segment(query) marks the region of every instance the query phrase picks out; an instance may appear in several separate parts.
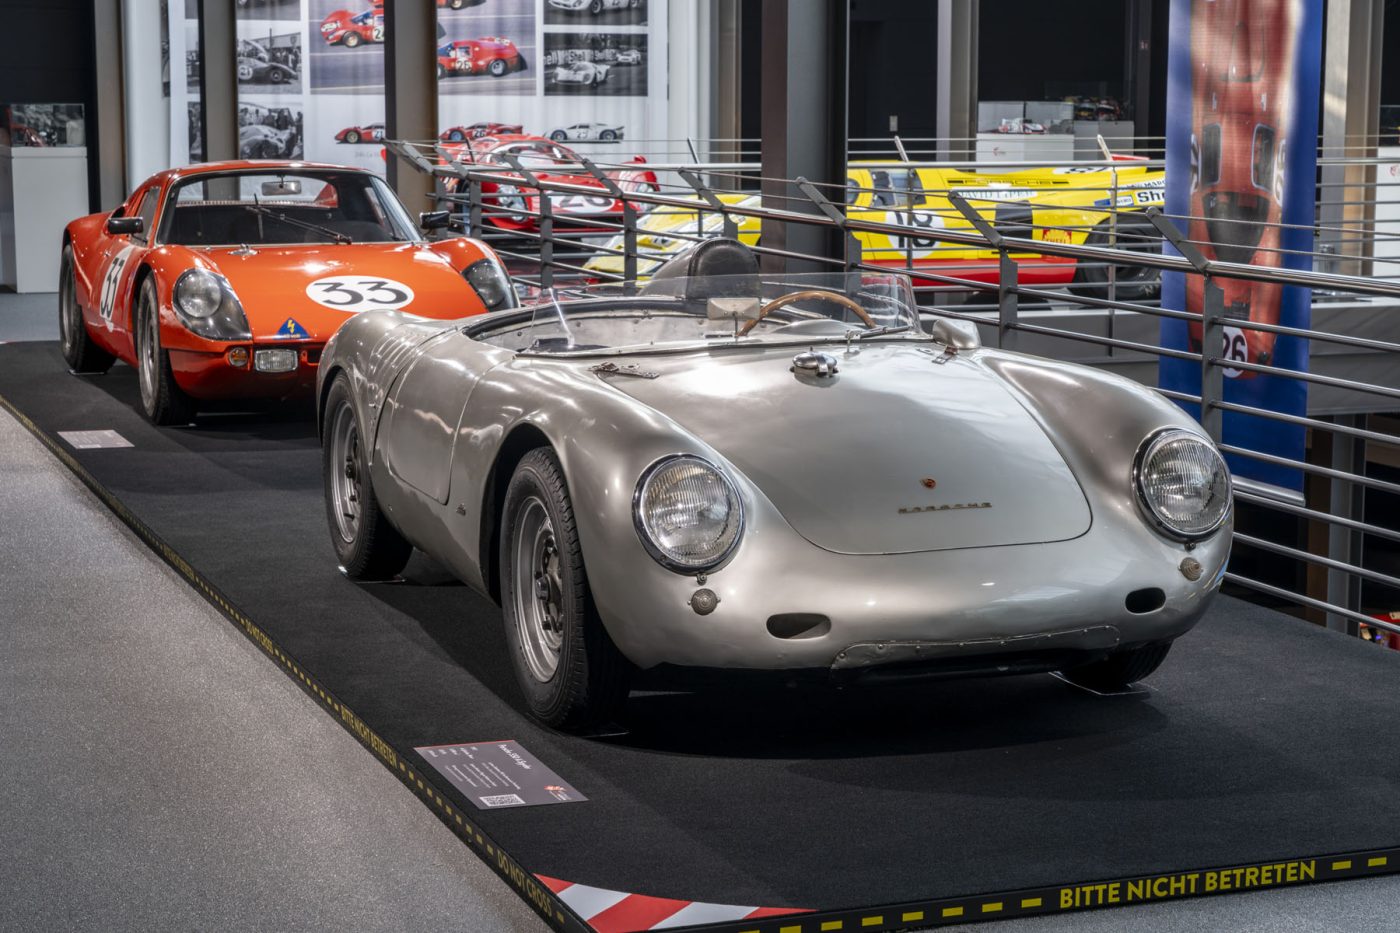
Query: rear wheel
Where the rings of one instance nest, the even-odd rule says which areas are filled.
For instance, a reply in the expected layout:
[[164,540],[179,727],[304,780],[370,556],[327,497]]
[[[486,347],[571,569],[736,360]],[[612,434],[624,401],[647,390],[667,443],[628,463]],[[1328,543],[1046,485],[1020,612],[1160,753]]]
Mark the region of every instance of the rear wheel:
[[601,131],[600,136],[601,140],[606,141],[615,141],[617,137],[616,131],[609,129]]
[[[1088,246],[1108,247],[1112,238],[1116,248],[1146,254],[1161,255],[1161,238],[1155,227],[1144,215],[1128,213],[1115,218],[1116,233],[1111,237],[1108,222],[1102,222],[1091,231],[1085,241]],[[1114,281],[1113,298],[1120,301],[1139,302],[1154,300],[1160,296],[1161,276],[1159,269],[1119,264],[1112,267]],[[1071,290],[1085,297],[1110,299],[1109,265],[1081,261],[1076,270]]]
[[489,67],[490,74],[494,77],[499,77],[504,76],[507,72],[507,63],[502,59],[495,59],[490,62]]
[[147,417],[156,425],[176,425],[189,423],[194,414],[193,402],[175,382],[168,352],[161,346],[159,306],[154,278],[148,275],[141,284],[136,312],[134,330],[141,401]]
[[627,696],[629,666],[606,632],[591,598],[570,500],[559,462],[551,449],[538,447],[521,460],[507,488],[501,526],[500,584],[507,637],[514,667],[530,713],[548,725],[565,730],[580,730],[603,723],[613,716]]
[[1077,685],[1101,692],[1109,692],[1119,690],[1152,674],[1161,664],[1170,650],[1171,642],[1158,642],[1117,652],[1095,662],[1063,671],[1064,677]]
[[349,382],[343,374],[338,374],[329,392],[322,422],[324,496],[332,542],[342,568],[352,579],[371,580],[391,578],[401,571],[411,555],[412,547],[390,523],[381,510],[369,476],[364,437],[352,400]]
[[115,358],[94,344],[87,330],[81,306],[77,301],[75,272],[71,245],[65,244],[61,256],[59,299],[59,317],[62,352],[71,370],[76,373],[104,373],[113,365]]

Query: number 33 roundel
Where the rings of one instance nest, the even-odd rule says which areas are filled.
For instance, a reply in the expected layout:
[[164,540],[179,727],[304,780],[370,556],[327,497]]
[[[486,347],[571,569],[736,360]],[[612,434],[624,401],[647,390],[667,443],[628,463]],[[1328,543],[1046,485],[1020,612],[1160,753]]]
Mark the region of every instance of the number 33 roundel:
[[391,279],[369,276],[344,275],[328,277],[311,282],[305,290],[310,299],[326,307],[348,313],[356,313],[368,310],[390,310],[402,308],[413,301],[414,293],[408,285]]

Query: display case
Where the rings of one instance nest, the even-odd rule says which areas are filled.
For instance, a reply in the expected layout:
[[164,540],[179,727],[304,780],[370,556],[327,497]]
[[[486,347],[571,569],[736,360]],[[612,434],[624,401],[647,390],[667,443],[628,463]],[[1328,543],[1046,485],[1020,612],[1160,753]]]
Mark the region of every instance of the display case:
[[86,146],[84,109],[82,104],[5,104],[0,115],[0,145],[16,147],[82,147]]

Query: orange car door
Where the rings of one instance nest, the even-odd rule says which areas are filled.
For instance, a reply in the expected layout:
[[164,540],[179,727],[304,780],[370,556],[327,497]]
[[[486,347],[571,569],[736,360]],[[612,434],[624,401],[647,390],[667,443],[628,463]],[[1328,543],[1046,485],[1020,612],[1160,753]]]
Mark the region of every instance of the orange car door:
[[158,186],[149,186],[131,200],[132,211],[126,216],[140,216],[143,221],[143,233],[127,235],[108,235],[105,249],[96,257],[97,265],[92,281],[94,306],[88,309],[91,323],[107,335],[112,349],[125,356],[133,352],[131,329],[132,312],[136,297],[132,292],[132,283],[141,258],[153,237],[160,191]]

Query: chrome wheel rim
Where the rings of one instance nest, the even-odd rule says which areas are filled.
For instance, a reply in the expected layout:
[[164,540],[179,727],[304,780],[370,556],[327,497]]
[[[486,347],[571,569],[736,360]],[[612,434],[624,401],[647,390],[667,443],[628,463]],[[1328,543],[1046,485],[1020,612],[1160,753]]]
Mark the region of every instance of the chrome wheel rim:
[[140,326],[139,376],[142,399],[148,411],[154,410],[156,397],[156,368],[158,356],[159,336],[159,323],[158,316],[147,302],[142,301],[141,328]]
[[515,596],[514,613],[521,653],[531,676],[540,683],[548,682],[557,671],[562,650],[564,623],[562,561],[552,523],[543,501],[532,496],[525,501],[516,524],[512,552]]
[[65,260],[63,273],[60,283],[60,324],[62,348],[65,354],[70,354],[73,348],[76,330],[82,323],[76,319],[77,306],[71,264]]
[[362,465],[359,455],[358,429],[350,403],[344,403],[337,409],[332,426],[331,443],[331,458],[329,476],[337,532],[345,543],[354,543],[360,526],[362,507]]

